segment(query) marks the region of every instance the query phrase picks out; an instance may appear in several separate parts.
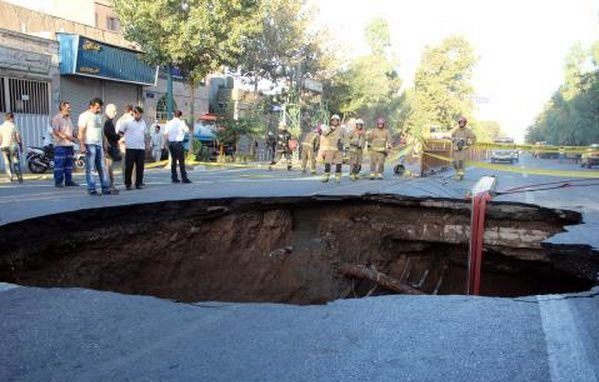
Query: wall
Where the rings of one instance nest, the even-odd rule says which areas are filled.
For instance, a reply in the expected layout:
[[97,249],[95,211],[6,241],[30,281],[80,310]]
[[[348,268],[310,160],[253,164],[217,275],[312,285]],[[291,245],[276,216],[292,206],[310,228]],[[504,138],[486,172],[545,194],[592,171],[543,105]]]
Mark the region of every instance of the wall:
[[[107,23],[109,18],[117,18],[117,16],[113,9],[111,5],[103,2],[95,1],[95,24],[94,24],[97,28],[104,29],[110,29]],[[119,32],[119,29],[114,31]]]
[[38,12],[18,6],[10,4],[4,1],[0,1],[0,28],[35,35],[49,39],[55,39],[55,32],[62,32],[78,34],[107,43],[132,49],[138,49],[137,45],[126,40],[121,34],[94,27],[95,23],[94,8],[92,4],[91,9],[92,20],[90,25],[85,24],[72,21],[59,17],[43,13],[43,8]]
[[2,0],[5,2],[32,10],[84,24],[91,26],[94,26],[94,0]]
[[60,75],[58,65],[58,44],[56,41],[44,39],[8,30],[0,29],[0,75],[8,77],[13,77],[25,79],[46,81],[50,83],[51,91],[51,95],[50,106],[51,114],[57,112],[57,107],[60,97]]

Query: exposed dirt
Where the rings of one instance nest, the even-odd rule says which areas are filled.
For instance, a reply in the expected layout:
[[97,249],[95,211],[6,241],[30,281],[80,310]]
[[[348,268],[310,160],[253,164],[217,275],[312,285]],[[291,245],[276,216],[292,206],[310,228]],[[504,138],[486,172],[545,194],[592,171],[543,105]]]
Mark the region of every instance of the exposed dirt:
[[[371,281],[350,279],[338,273],[340,264],[366,265],[428,293],[457,294],[464,293],[468,246],[469,202],[456,200],[414,199],[387,195],[361,197],[197,200],[89,210],[44,217],[0,227],[0,281],[39,286],[74,286],[190,301],[214,300],[227,301],[263,301],[303,304],[322,303],[340,298],[389,293]],[[482,292],[486,295],[508,296],[579,291],[592,287],[599,268],[597,254],[584,247],[553,248],[541,245],[541,241],[562,230],[564,226],[580,223],[580,215],[574,212],[552,210],[520,204],[491,203],[486,228]]]

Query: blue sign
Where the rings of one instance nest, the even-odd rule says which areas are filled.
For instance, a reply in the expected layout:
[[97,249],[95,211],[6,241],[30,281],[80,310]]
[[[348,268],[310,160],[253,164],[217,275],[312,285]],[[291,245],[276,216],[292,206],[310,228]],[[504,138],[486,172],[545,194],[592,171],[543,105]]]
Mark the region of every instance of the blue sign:
[[132,83],[149,86],[155,85],[157,76],[157,68],[147,65],[142,59],[143,53],[132,50],[103,43],[83,36],[63,33],[58,34],[60,61],[60,70],[62,75],[77,75],[100,78],[114,81]]

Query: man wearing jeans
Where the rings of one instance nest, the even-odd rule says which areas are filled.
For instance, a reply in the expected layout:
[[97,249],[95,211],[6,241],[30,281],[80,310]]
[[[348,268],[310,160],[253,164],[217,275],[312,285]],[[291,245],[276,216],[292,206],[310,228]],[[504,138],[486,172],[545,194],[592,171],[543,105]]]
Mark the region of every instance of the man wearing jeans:
[[182,115],[182,111],[178,110],[174,114],[174,118],[166,124],[165,130],[164,134],[167,140],[169,149],[171,156],[171,177],[173,183],[180,183],[177,174],[177,161],[179,164],[182,183],[191,183],[187,176],[185,165],[185,159],[183,142],[185,134],[189,132],[189,129],[186,123],[181,119]]
[[23,181],[20,162],[20,149],[22,149],[22,143],[19,131],[14,123],[14,115],[11,111],[5,114],[4,123],[0,125],[0,150],[2,153],[4,159],[6,172],[12,182],[14,181],[13,170],[18,180],[21,184]]
[[97,171],[100,181],[102,190],[102,194],[110,195],[110,185],[107,176],[105,165],[103,145],[103,125],[101,112],[103,101],[97,97],[90,101],[88,110],[80,115],[78,122],[81,152],[85,154],[86,162],[86,174],[87,190],[90,195],[99,195],[96,189],[93,172]]
[[71,108],[70,103],[66,101],[62,101],[59,105],[59,113],[51,120],[52,132],[54,139],[55,154],[54,157],[54,180],[55,186],[60,188],[65,187],[78,187],[79,185],[72,180],[73,159],[74,153],[74,146],[76,139],[71,119]]
[[133,107],[133,119],[124,122],[118,126],[118,132],[124,134],[125,144],[126,149],[125,156],[125,184],[127,190],[132,190],[132,175],[134,166],[136,171],[135,176],[135,185],[136,189],[143,189],[144,164],[146,144],[145,143],[145,137],[147,130],[146,124],[142,118],[143,110],[140,106]]

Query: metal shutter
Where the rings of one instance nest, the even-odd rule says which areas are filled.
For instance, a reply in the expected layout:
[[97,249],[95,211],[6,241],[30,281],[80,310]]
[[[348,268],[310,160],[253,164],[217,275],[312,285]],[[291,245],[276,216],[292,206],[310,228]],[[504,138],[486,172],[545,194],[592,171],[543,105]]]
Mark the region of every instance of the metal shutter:
[[101,81],[96,79],[80,77],[69,77],[63,76],[61,79],[61,100],[70,102],[71,106],[73,123],[76,125],[78,120],[79,115],[88,109],[90,100],[96,97],[102,97]]
[[118,116],[122,115],[125,105],[130,104],[134,106],[138,104],[138,92],[140,87],[139,85],[105,81],[104,84],[104,105],[111,104],[109,103],[115,104],[118,110]]

